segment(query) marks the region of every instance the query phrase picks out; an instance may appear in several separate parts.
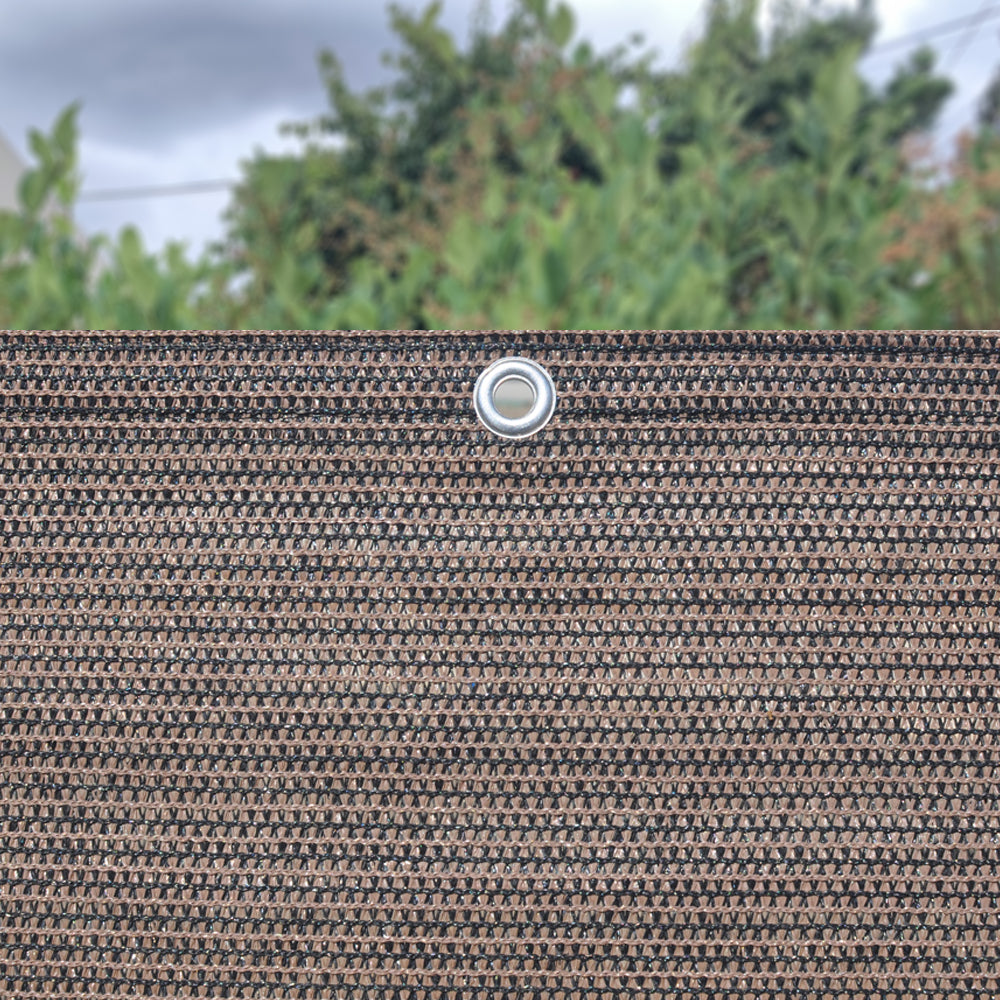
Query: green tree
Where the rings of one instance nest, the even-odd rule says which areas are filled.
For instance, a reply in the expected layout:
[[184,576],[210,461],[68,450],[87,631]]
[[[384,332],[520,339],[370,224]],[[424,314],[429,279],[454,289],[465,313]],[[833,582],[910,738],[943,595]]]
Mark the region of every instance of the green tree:
[[979,106],[977,119],[980,128],[991,131],[995,134],[1000,134],[1000,69],[998,69],[982,96]]
[[[250,275],[245,307],[252,311],[269,298],[280,300],[279,312],[293,302],[320,303],[355,286],[351,266],[362,260],[378,262],[392,276],[401,266],[399,233],[404,230],[417,240],[431,240],[466,191],[467,179],[460,178],[458,162],[479,143],[487,119],[494,119],[490,167],[503,176],[523,175],[527,168],[518,146],[517,128],[505,113],[513,100],[523,120],[545,119],[546,130],[559,133],[552,152],[553,163],[577,177],[601,180],[596,163],[567,122],[557,123],[537,95],[529,96],[520,74],[534,63],[544,66],[556,90],[565,90],[567,81],[593,72],[624,82],[633,66],[626,66],[621,49],[599,58],[584,44],[568,59],[563,55],[574,28],[573,14],[564,3],[552,9],[543,0],[523,0],[497,33],[489,32],[483,6],[465,52],[439,24],[440,2],[431,3],[421,15],[413,15],[393,3],[389,14],[402,51],[386,58],[399,74],[393,84],[357,95],[349,89],[335,53],[323,51],[319,63],[331,110],[313,122],[288,125],[287,130],[305,141],[301,156],[259,156],[249,163],[231,211],[227,256],[235,271]],[[276,278],[293,270],[296,276],[276,285]]]
[[946,183],[929,184],[920,196],[899,205],[886,219],[896,239],[884,249],[884,260],[905,267],[914,286],[915,306],[921,325],[933,328],[1000,329],[1000,135],[987,129],[977,135],[965,134]]
[[31,134],[36,164],[23,181],[19,211],[0,214],[0,318],[6,326],[131,328],[622,327],[901,327],[995,325],[1000,303],[996,240],[1000,143],[988,127],[963,151],[951,176],[929,180],[911,158],[909,135],[931,125],[950,87],[923,51],[903,63],[887,86],[875,92],[859,74],[858,62],[874,30],[870,6],[826,12],[789,3],[772,33],[760,33],[755,0],[713,0],[703,34],[677,70],[659,72],[638,38],[601,55],[577,38],[570,7],[551,0],[519,0],[500,28],[491,30],[483,7],[464,50],[440,25],[437,2],[419,14],[389,8],[400,43],[392,84],[360,95],[350,89],[332,52],[319,60],[331,109],[315,121],[288,126],[303,144],[297,155],[253,157],[228,213],[226,239],[195,263],[175,244],[161,254],[147,253],[134,229],[109,237],[82,237],[71,224],[76,189],[76,108],[67,109],[49,136]]
[[[677,71],[653,72],[651,56],[623,46],[599,56],[586,42],[573,43],[574,17],[566,4],[521,0],[498,31],[489,32],[481,20],[464,52],[438,23],[439,3],[416,15],[390,8],[403,50],[392,61],[399,75],[390,87],[353,94],[331,52],[320,60],[332,111],[315,122],[292,127],[307,144],[301,156],[261,157],[250,163],[230,215],[230,265],[249,274],[243,315],[262,309],[273,322],[296,322],[304,312],[323,324],[431,326],[523,320],[538,325],[647,323],[708,325],[870,323],[885,315],[879,295],[899,304],[906,297],[882,259],[878,220],[909,194],[901,141],[909,131],[930,125],[951,88],[923,52],[901,67],[884,92],[875,93],[860,77],[856,63],[876,30],[870,7],[824,15],[789,4],[770,38],[759,33],[756,0],[713,0],[703,36]],[[679,273],[695,309],[670,284]]]
[[188,263],[180,245],[170,245],[161,257],[147,253],[135,228],[125,228],[114,241],[104,236],[83,237],[74,225],[72,211],[79,188],[77,161],[79,106],[73,104],[58,117],[49,136],[32,129],[28,140],[37,162],[23,177],[19,186],[19,208],[15,211],[0,211],[0,327],[33,329],[118,328],[192,328],[211,313],[211,300],[197,294],[210,283],[208,266]]

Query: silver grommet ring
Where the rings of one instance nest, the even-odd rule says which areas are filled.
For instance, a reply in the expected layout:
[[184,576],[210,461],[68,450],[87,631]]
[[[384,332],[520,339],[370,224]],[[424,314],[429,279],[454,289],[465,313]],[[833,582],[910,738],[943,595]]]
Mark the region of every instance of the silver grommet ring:
[[[529,359],[521,357],[505,357],[492,363],[481,373],[476,382],[473,395],[475,408],[480,421],[490,430],[500,436],[509,439],[521,439],[537,433],[548,423],[555,409],[556,395],[552,378],[542,366]],[[528,383],[532,389],[534,400],[528,412],[521,417],[513,418],[504,416],[497,408],[494,397],[495,390],[500,383],[511,378],[518,378]]]

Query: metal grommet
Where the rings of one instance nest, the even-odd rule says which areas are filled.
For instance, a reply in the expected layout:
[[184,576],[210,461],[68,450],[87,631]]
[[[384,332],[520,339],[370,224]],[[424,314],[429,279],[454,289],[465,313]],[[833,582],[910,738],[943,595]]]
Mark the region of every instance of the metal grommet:
[[[551,377],[544,368],[532,360],[521,357],[505,357],[492,363],[481,373],[476,382],[473,396],[475,408],[480,421],[490,430],[500,436],[509,439],[521,439],[537,433],[548,423],[555,409],[556,397],[554,384]],[[526,415],[514,418],[505,416],[499,412],[493,395],[501,382],[512,378],[521,379],[530,385],[535,399]]]

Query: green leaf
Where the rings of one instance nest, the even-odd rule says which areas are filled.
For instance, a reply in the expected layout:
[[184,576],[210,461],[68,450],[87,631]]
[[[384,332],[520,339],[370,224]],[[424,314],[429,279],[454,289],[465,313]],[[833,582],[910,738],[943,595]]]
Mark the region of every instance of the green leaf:
[[650,138],[647,134],[642,120],[636,115],[628,115],[619,123],[616,132],[619,148],[625,159],[625,163],[636,164],[642,158],[650,143]]
[[543,256],[543,267],[547,292],[547,301],[549,306],[554,307],[562,303],[569,290],[569,268],[566,253],[560,249],[553,247],[547,247]]
[[75,160],[78,135],[77,117],[81,106],[79,102],[74,102],[62,111],[56,122],[53,131],[53,145],[55,150],[65,160],[71,162]]
[[560,3],[551,18],[549,29],[549,35],[552,41],[561,49],[567,45],[575,31],[575,20],[572,10],[564,4]]
[[573,51],[572,58],[572,65],[577,68],[584,68],[590,66],[595,57],[593,48],[587,40],[582,40],[576,46]]
[[18,200],[22,209],[27,215],[34,216],[40,212],[50,192],[51,188],[48,177],[38,169],[26,172],[19,181],[18,190]]

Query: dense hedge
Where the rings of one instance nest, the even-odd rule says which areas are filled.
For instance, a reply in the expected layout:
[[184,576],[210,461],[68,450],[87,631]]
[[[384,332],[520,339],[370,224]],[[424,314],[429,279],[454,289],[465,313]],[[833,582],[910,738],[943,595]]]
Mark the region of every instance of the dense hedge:
[[601,55],[575,41],[571,9],[542,0],[522,0],[498,29],[481,22],[464,51],[439,24],[436,3],[419,16],[389,9],[401,45],[392,87],[362,95],[350,91],[331,52],[320,56],[331,111],[318,121],[288,127],[303,140],[300,155],[251,159],[227,214],[226,238],[198,261],[188,260],[179,245],[152,256],[131,228],[114,237],[80,237],[71,221],[76,192],[77,107],[68,108],[48,135],[31,134],[35,163],[22,182],[20,211],[0,214],[0,325],[10,328],[603,328],[998,327],[1000,316],[1000,141],[991,117],[963,142],[948,173],[922,170],[913,137],[931,125],[950,90],[924,51],[902,64],[886,89],[875,93],[859,76],[858,61],[876,29],[868,7],[819,16],[792,8],[769,38],[759,35],[753,0],[714,0],[701,38],[678,71],[660,72],[639,42]]

